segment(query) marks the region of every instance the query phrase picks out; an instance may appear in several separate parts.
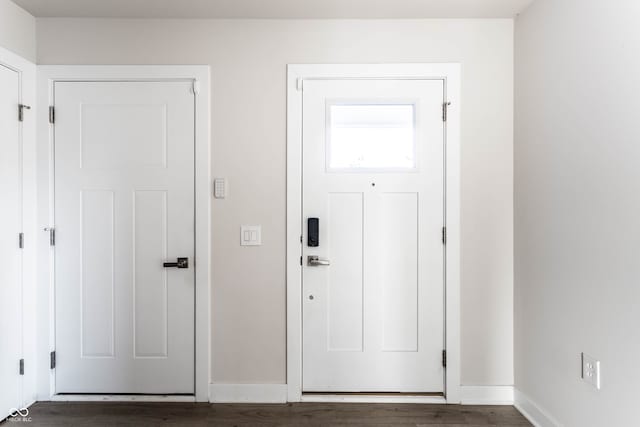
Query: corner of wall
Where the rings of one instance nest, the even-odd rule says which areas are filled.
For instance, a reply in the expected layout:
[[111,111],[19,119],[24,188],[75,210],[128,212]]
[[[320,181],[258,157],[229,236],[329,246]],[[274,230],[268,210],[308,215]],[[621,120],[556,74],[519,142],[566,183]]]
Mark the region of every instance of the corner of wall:
[[514,406],[536,427],[563,427],[563,425],[559,422],[543,408],[540,406],[526,395],[515,388],[514,393]]

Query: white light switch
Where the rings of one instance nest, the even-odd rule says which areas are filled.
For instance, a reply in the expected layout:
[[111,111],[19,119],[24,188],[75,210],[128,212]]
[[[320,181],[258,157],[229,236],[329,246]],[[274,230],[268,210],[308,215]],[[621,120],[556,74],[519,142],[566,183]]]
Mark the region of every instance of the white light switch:
[[224,199],[226,196],[226,180],[223,178],[216,178],[214,181],[214,197],[220,199]]
[[240,241],[241,246],[256,246],[261,245],[261,226],[259,225],[255,226],[251,225],[242,225],[241,228],[241,243]]

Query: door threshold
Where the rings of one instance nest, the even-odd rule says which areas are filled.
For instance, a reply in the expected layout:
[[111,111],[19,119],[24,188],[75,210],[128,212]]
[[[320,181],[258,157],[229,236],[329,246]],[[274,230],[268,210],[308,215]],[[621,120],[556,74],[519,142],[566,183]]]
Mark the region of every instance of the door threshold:
[[301,398],[301,402],[332,403],[414,403],[437,404],[447,404],[446,399],[443,393],[392,393],[387,392],[375,393],[366,392],[364,393],[342,393],[320,392],[303,392]]
[[146,394],[57,394],[52,396],[51,397],[50,401],[67,402],[195,402],[195,395],[178,395]]

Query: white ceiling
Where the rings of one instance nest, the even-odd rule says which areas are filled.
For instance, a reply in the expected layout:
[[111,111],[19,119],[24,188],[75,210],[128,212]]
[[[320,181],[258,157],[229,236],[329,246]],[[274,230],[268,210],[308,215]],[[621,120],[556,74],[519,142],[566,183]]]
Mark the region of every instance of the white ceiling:
[[115,18],[302,18],[362,18],[367,19],[390,18],[511,18],[528,6],[533,0],[12,0],[36,17],[92,17]]

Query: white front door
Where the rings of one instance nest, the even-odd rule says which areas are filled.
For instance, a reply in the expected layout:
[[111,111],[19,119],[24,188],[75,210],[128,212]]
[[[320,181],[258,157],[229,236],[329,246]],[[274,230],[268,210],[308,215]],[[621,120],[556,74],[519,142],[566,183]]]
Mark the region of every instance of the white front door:
[[[55,231],[56,393],[123,393],[194,394],[194,96],[191,82],[55,82]],[[188,264],[180,263],[181,268],[164,266],[164,262],[175,262],[186,257]]]
[[442,353],[444,342],[444,250],[442,238],[444,211],[444,125],[442,116],[443,80],[305,80],[303,92],[303,392],[443,392],[444,376]]
[[19,234],[22,230],[21,160],[21,151],[20,124],[18,120],[18,108],[20,101],[19,75],[15,71],[0,65],[0,421],[9,415],[11,408],[18,408],[21,400],[21,383],[19,372],[19,367],[22,350],[22,324],[21,320],[22,294],[22,257],[19,245]]

